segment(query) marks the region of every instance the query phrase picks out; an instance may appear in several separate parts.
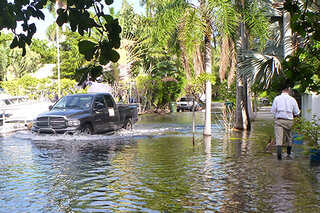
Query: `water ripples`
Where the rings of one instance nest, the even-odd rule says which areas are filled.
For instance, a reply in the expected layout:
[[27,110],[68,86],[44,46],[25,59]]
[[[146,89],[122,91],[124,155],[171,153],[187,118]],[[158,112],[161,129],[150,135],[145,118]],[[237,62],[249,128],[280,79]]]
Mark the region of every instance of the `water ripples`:
[[46,135],[38,136],[25,131],[0,139],[0,212],[165,212],[289,212],[295,209],[299,212],[316,212],[319,208],[320,194],[319,179],[320,169],[316,167],[309,167],[305,158],[300,156],[293,160],[276,161],[276,157],[261,149],[264,135],[259,131],[250,135],[235,133],[229,137],[233,140],[226,140],[224,133],[218,131],[214,124],[212,129],[214,133],[212,137],[202,137],[202,126],[198,126],[194,146],[189,122],[167,123],[160,116],[158,120],[152,118],[141,121],[133,131],[122,131],[109,135],[54,136]]

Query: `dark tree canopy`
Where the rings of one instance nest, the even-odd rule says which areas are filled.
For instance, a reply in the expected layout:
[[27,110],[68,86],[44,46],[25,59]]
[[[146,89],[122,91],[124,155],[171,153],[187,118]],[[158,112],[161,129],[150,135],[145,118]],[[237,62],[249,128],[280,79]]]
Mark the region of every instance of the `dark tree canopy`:
[[[100,34],[100,38],[98,42],[94,42],[89,40],[81,40],[78,45],[80,54],[83,54],[87,61],[92,61],[92,65],[81,70],[83,77],[81,81],[83,81],[89,76],[93,78],[100,75],[102,71],[101,65],[106,65],[109,61],[116,62],[121,57],[115,49],[120,48],[120,38],[121,28],[118,22],[118,19],[115,19],[110,15],[104,13],[104,6],[113,4],[113,0],[68,0],[65,8],[60,8],[56,11],[58,15],[56,21],[59,26],[66,24],[68,24],[73,32],[78,32],[81,36],[88,32],[89,36],[92,29],[96,30]],[[16,0],[9,2],[6,0],[0,0],[0,30],[5,29],[13,32],[14,37],[11,43],[10,48],[18,47],[23,49],[23,55],[26,55],[26,44],[30,46],[33,36],[37,30],[35,23],[30,23],[30,19],[33,18],[44,20],[45,17],[42,11],[47,3],[50,1],[55,4],[56,0]],[[21,23],[23,32],[16,32],[16,27]],[[89,14],[94,10],[94,15]]]

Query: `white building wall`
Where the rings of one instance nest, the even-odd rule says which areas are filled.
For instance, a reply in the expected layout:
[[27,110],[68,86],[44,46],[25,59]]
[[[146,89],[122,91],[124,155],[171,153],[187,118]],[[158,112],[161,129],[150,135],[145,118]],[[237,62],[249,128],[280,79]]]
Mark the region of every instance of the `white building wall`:
[[310,121],[312,119],[313,115],[316,115],[318,117],[320,117],[320,95],[312,94],[306,94],[302,96],[301,110],[304,118]]

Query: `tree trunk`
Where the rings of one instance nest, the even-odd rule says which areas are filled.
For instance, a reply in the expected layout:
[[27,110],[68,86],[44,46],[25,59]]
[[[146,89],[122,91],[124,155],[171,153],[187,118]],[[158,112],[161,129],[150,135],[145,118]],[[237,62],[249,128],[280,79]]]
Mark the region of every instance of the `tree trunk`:
[[181,52],[182,64],[185,71],[187,80],[190,81],[191,81],[192,77],[191,71],[190,70],[190,66],[188,60],[187,54],[186,52],[186,48],[185,44],[181,44],[180,47]]
[[292,32],[290,24],[290,13],[286,11],[284,11],[283,14],[283,28],[284,46],[284,58],[288,57],[286,56],[292,55],[293,51],[292,38]]
[[[251,128],[251,124],[250,120],[248,102],[250,101],[251,103],[251,98],[249,101],[248,96],[248,85],[246,79],[242,79],[237,73],[237,82],[236,113],[236,119],[235,128],[240,130],[247,129],[245,130],[250,130]],[[240,22],[241,38],[241,50],[245,50],[249,48],[249,44],[248,37],[244,22]],[[252,110],[251,106],[250,109]]]
[[[206,103],[205,116],[204,135],[211,135],[211,98],[212,100],[211,93],[212,95],[211,86],[211,82],[208,80],[207,79],[206,86]],[[206,73],[211,74],[211,47],[209,33],[209,36],[208,33],[205,36],[205,67]]]
[[249,112],[249,107],[248,90],[248,83],[246,79],[244,79],[243,82],[244,82],[243,89],[243,96],[244,112],[245,114],[243,115],[244,125],[244,129],[249,130],[251,129],[251,124]]
[[237,72],[236,87],[236,110],[235,127],[237,129],[242,130],[244,129],[243,122],[242,109],[243,111],[243,85],[242,80],[239,74]]

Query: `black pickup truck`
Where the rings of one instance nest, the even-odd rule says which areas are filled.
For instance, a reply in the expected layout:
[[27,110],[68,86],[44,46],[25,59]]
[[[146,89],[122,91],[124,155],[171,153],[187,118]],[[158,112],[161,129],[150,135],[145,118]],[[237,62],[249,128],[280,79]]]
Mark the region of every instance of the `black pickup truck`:
[[87,94],[79,94],[64,96],[50,108],[50,111],[42,113],[33,121],[32,132],[43,133],[51,133],[58,134],[56,133],[73,134],[82,132],[88,134],[103,133],[117,130],[122,128],[131,129],[133,124],[137,122],[137,106],[132,104],[116,104],[111,94],[107,93],[91,93]]

